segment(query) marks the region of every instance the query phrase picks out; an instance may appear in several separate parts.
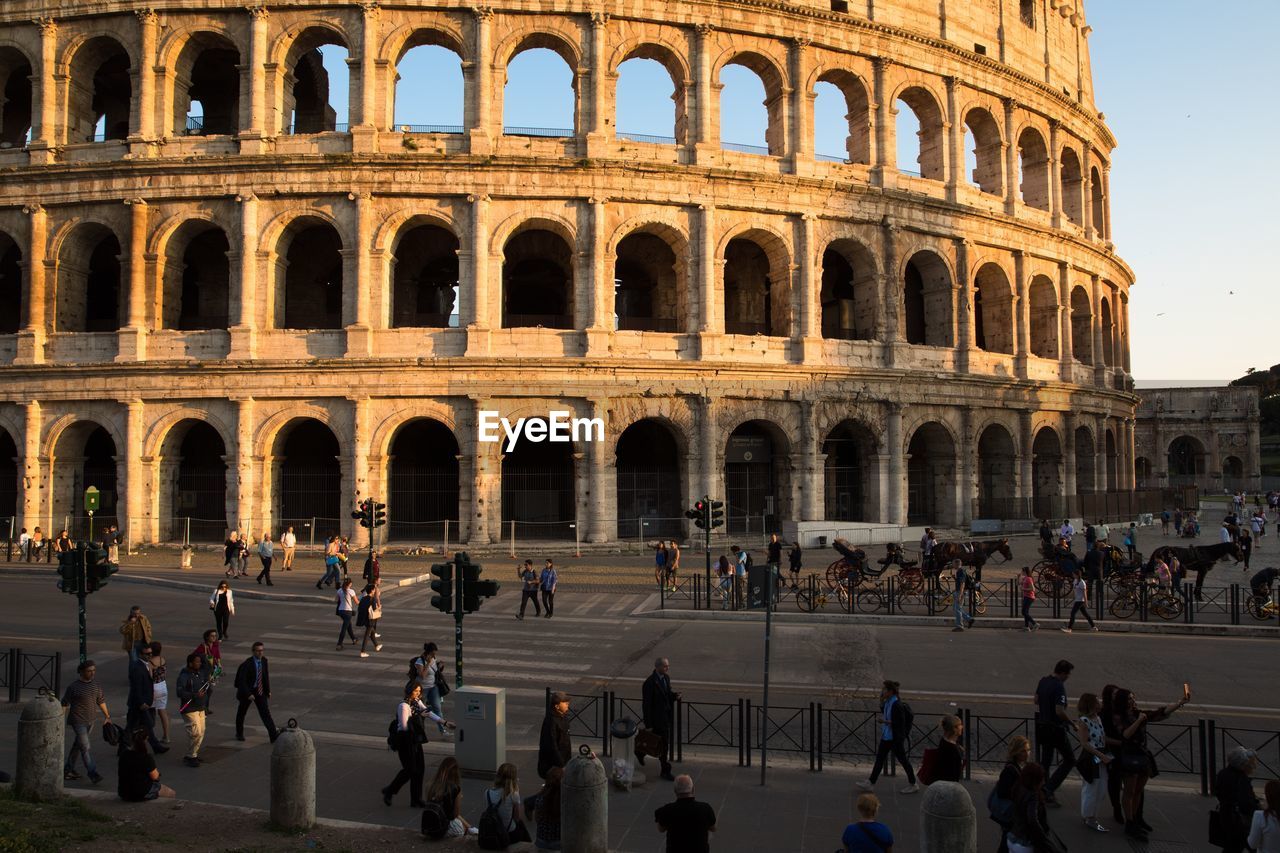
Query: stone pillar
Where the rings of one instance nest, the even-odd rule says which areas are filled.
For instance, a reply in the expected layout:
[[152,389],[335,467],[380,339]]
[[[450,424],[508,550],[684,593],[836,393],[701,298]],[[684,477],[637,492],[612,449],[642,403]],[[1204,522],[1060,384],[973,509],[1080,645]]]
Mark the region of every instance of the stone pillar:
[[[255,517],[254,508],[255,489],[253,460],[254,456],[253,440],[255,429],[255,401],[251,398],[235,399],[237,413],[235,460],[233,468],[235,475],[235,497],[234,516],[228,518],[229,525],[234,528],[238,526],[247,531],[256,525],[263,528],[271,525],[269,519]],[[263,505],[273,505],[271,495],[263,493],[260,497]]]
[[124,473],[125,518],[120,525],[125,534],[126,542],[132,544],[139,542],[142,537],[134,531],[145,531],[149,526],[145,513],[148,496],[155,484],[147,481],[148,466],[143,464],[143,444],[145,435],[144,404],[140,399],[122,401],[126,408],[126,426],[124,440],[125,461],[123,467]]
[[1049,161],[1048,159],[1051,219],[1053,228],[1062,228],[1064,219],[1063,210],[1063,189],[1061,181],[1060,147],[1060,122],[1056,120],[1050,120]]
[[1030,319],[1029,286],[1026,268],[1026,253],[1019,249],[1013,251],[1015,282],[1015,327],[1016,331],[1015,356],[1015,364],[1018,377],[1024,379],[1028,377],[1028,362],[1030,355]]
[[721,281],[720,269],[721,265],[716,255],[715,236],[715,208],[711,205],[699,205],[696,231],[697,251],[700,356],[705,357],[718,355],[720,340],[724,333],[724,318],[720,308],[719,292]]
[[130,139],[132,152],[135,156],[145,150],[136,148],[136,143],[152,141],[154,137],[156,42],[159,19],[155,11],[148,8],[134,10],[139,23],[139,58],[137,72],[137,92],[136,107],[131,117]]
[[1023,500],[1024,506],[1030,508],[1034,494],[1034,463],[1032,423],[1033,413],[1028,410],[1018,411],[1019,425],[1019,475],[1016,495]]
[[[20,499],[18,507],[26,523],[32,527],[47,518],[47,513],[42,511],[41,440],[44,419],[41,403],[37,400],[31,400],[22,404],[23,414],[23,430],[19,477]],[[51,540],[58,532],[51,530],[45,526]]]
[[1106,416],[1098,413],[1095,417],[1094,429],[1096,438],[1095,469],[1095,486],[1097,492],[1107,492],[1112,490],[1113,486],[1108,480],[1107,471]]
[[1016,214],[1020,195],[1020,186],[1014,179],[1019,176],[1018,165],[1018,148],[1017,141],[1014,137],[1015,123],[1015,115],[1018,108],[1018,102],[1012,99],[1004,99],[1004,105],[1005,141],[1007,146],[1005,150],[1005,214],[1012,216]]
[[714,29],[712,25],[705,23],[695,24],[695,83],[696,119],[693,136],[694,162],[698,164],[712,164],[719,158],[719,140],[714,137],[713,118],[717,86],[712,78],[712,36]]
[[1102,290],[1100,277],[1095,274],[1091,276],[1091,327],[1093,356],[1094,380],[1096,385],[1106,387],[1106,366],[1103,351],[1103,334],[1101,308]]
[[957,450],[957,508],[956,517],[960,525],[967,526],[975,516],[974,505],[978,496],[977,481],[976,438],[974,434],[975,422],[975,411],[973,406],[961,406],[960,411],[961,419],[959,439]]
[[[611,466],[607,441],[590,441],[585,443],[588,463],[587,492],[586,496],[588,511],[586,541],[593,543],[607,542],[617,538],[616,469]],[[589,417],[598,418],[607,425],[609,421],[608,398],[599,397],[588,399]]]
[[118,331],[118,349],[115,362],[131,362],[145,360],[146,328],[146,307],[148,300],[146,269],[146,249],[149,207],[141,198],[125,200],[131,211],[127,272],[126,309],[125,326]]
[[[380,9],[377,0],[365,0],[359,4],[362,12],[361,23],[361,40],[358,60],[359,70],[359,82],[358,97],[352,99],[350,114],[350,129],[353,153],[372,153],[377,151],[379,126],[378,73],[377,49],[380,35],[379,29]],[[348,60],[349,67],[354,67],[356,61]]]
[[1096,227],[1093,219],[1092,188],[1092,144],[1086,140],[1083,144],[1082,162],[1083,202],[1083,224],[1086,239],[1093,241],[1096,237]]
[[792,477],[799,497],[798,505],[800,521],[821,521],[825,516],[825,480],[823,467],[820,462],[822,438],[819,434],[816,419],[816,404],[811,400],[804,400],[800,402],[802,432],[800,454],[801,460],[799,477]]
[[953,76],[944,77],[946,89],[946,100],[947,120],[944,124],[948,149],[946,185],[947,199],[952,202],[957,201],[960,185],[964,182],[962,178],[965,168],[964,143],[964,126],[963,117],[958,115],[957,92],[957,79]]
[[1111,333],[1113,358],[1112,362],[1113,374],[1116,378],[1122,378],[1124,374],[1123,341],[1122,326],[1123,320],[1118,286],[1109,287],[1110,301],[1112,308],[1112,326]]
[[807,91],[805,83],[809,76],[811,39],[801,37],[789,40],[788,56],[792,90],[792,100],[790,112],[791,160],[790,166],[793,174],[812,174],[814,159],[814,126],[812,121],[814,96],[811,91]]
[[281,729],[272,749],[269,781],[270,820],[273,825],[289,830],[308,830],[316,823],[316,753],[312,739],[309,733],[291,725]]
[[18,719],[16,769],[16,777],[13,790],[15,799],[36,802],[55,802],[63,798],[63,757],[65,753],[65,714],[55,694],[48,693],[37,695],[25,704]]
[[944,781],[930,784],[922,795],[920,817],[921,840],[919,850],[923,853],[977,853],[977,816],[975,807],[969,794],[962,784]]
[[695,500],[703,495],[722,500],[724,495],[719,494],[720,472],[718,464],[720,457],[720,440],[716,423],[718,410],[717,397],[701,397],[698,416],[700,454],[700,487],[691,497]]
[[[370,400],[368,396],[352,396],[347,398],[350,406],[352,444],[348,458],[351,462],[350,489],[346,492],[351,510],[361,500],[371,496],[386,503],[386,495],[374,495],[371,484],[369,454],[373,430],[371,421]],[[353,525],[352,544],[357,548],[367,547],[369,543],[369,531],[358,524]],[[347,506],[340,505],[341,514],[345,516],[350,511]]]
[[[1245,487],[1248,491],[1260,492],[1262,488],[1261,473],[1260,431],[1257,406],[1256,402],[1251,402],[1248,410],[1250,415],[1247,433],[1247,454],[1243,474],[1246,480]],[[1134,420],[1127,420],[1128,428],[1128,441],[1131,448],[1133,441],[1133,428]]]
[[576,319],[575,325],[585,327],[586,351],[589,356],[607,356],[614,329],[613,316],[613,276],[609,274],[607,262],[607,215],[605,199],[589,198],[586,234],[583,251],[579,253],[579,286],[583,298],[579,302],[584,314]]
[[1074,358],[1073,350],[1070,298],[1071,286],[1070,276],[1071,266],[1067,261],[1060,261],[1058,265],[1059,275],[1058,291],[1059,303],[1059,344],[1060,378],[1063,383],[1072,383],[1074,378],[1073,365]]
[[473,8],[473,61],[470,65],[471,77],[466,120],[469,139],[469,152],[473,154],[488,154],[493,151],[494,137],[501,134],[501,126],[495,126],[493,115],[493,76],[492,33],[493,7],[477,6]]
[[371,195],[366,192],[348,194],[348,199],[353,202],[355,223],[354,276],[344,279],[344,319],[346,323],[346,357],[369,357],[372,353],[372,307],[375,289],[382,284],[371,277],[371,247],[375,225]]
[[467,347],[466,352],[468,356],[487,356],[489,352],[489,332],[492,327],[492,315],[490,304],[492,297],[492,284],[489,273],[489,234],[488,214],[491,201],[489,195],[470,195],[467,200],[471,203],[471,231],[470,236],[471,272],[470,287],[460,287],[460,322],[465,325],[467,333]]
[[[896,239],[901,229],[886,216],[882,222],[882,249],[880,285],[880,309],[877,316],[877,338],[884,342],[883,352],[886,367],[893,367],[896,361],[896,350],[903,340],[900,316],[901,312],[901,287],[896,274],[898,267]],[[880,319],[883,315],[883,334],[881,334]]]
[[231,359],[250,360],[256,357],[256,332],[259,297],[257,282],[258,244],[258,211],[259,201],[255,195],[249,193],[235,197],[241,206],[240,215],[240,243],[238,275],[232,277],[230,291],[230,316],[232,324],[229,330]]
[[816,362],[822,359],[820,278],[817,268],[815,238],[815,218],[813,214],[803,214],[800,218],[797,231],[797,279],[799,322],[795,333],[800,349],[800,359],[805,362]]
[[1063,443],[1064,459],[1064,494],[1070,499],[1079,493],[1079,487],[1077,479],[1077,458],[1075,434],[1077,427],[1076,417],[1073,412],[1069,411],[1064,414],[1064,439]]
[[275,135],[276,130],[268,112],[266,85],[268,46],[268,36],[267,31],[270,13],[266,6],[250,6],[246,8],[250,18],[250,37],[247,63],[245,69],[248,76],[246,122],[239,133],[240,153],[255,154],[264,153],[263,137]]
[[[1125,435],[1125,441],[1128,457],[1128,464],[1126,470],[1129,491],[1135,490],[1137,486],[1136,477],[1136,419],[1132,417],[1125,419],[1126,430]],[[1258,488],[1260,489],[1260,482]]]
[[32,204],[22,208],[30,217],[29,238],[25,254],[26,286],[22,292],[24,311],[23,325],[18,336],[15,364],[38,364],[44,362],[44,345],[49,322],[46,312],[47,280],[46,256],[48,223],[47,211],[42,205]]
[[34,20],[40,30],[40,56],[38,66],[33,70],[31,143],[28,148],[31,165],[47,165],[54,162],[54,148],[60,144],[61,136],[57,121],[57,23],[52,18],[42,17]]
[[889,139],[889,130],[893,114],[893,104],[888,102],[889,95],[887,85],[888,59],[878,56],[873,58],[874,79],[875,141],[870,179],[870,185],[884,187],[896,186],[897,171],[896,164],[896,152]]
[[590,65],[588,85],[586,89],[589,98],[585,112],[586,157],[597,158],[605,155],[613,136],[614,128],[610,118],[614,111],[609,82],[606,29],[610,15],[602,11],[589,12],[590,23]]
[[1110,198],[1109,184],[1110,164],[1104,164],[1102,172],[1103,189],[1102,202],[1103,222],[1099,224],[1100,230],[1105,240],[1110,243],[1112,237],[1111,220],[1109,210]]
[[969,266],[970,251],[973,245],[972,240],[957,238],[955,242],[956,262],[956,280],[958,287],[958,297],[956,307],[958,325],[957,344],[957,371],[963,373],[969,372],[972,353],[975,347],[975,325],[973,321],[973,291]]
[[905,502],[906,492],[907,460],[903,437],[903,426],[902,422],[903,404],[888,401],[886,421],[886,439],[888,454],[887,517],[883,519],[884,523],[901,526],[906,524],[906,507]]
[[[464,451],[470,450],[472,458],[471,472],[470,505],[461,508],[469,526],[468,545],[486,545],[494,541],[500,541],[502,534],[500,529],[491,535],[490,514],[499,510],[495,505],[500,503],[500,444],[480,442],[478,428],[480,412],[492,408],[492,402],[486,398],[472,398],[468,415],[470,436],[467,446],[460,443]],[[494,518],[495,523],[501,520],[499,515]]]

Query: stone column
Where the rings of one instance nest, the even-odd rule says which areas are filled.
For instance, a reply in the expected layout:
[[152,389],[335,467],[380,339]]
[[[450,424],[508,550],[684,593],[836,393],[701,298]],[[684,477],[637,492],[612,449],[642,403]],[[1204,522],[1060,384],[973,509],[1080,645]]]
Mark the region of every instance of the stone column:
[[501,531],[491,538],[489,519],[490,512],[494,510],[493,504],[500,498],[500,457],[497,444],[479,442],[478,425],[480,411],[491,408],[491,401],[481,398],[471,398],[469,417],[470,425],[470,440],[462,449],[470,450],[473,462],[471,469],[470,505],[461,508],[466,515],[469,532],[468,545],[486,545],[501,538]]
[[1093,219],[1092,188],[1092,144],[1086,140],[1083,144],[1082,164],[1083,202],[1083,225],[1086,239],[1091,241],[1096,239],[1096,227]]
[[490,238],[488,215],[491,202],[490,197],[484,194],[467,196],[471,206],[470,252],[471,258],[471,270],[470,287],[461,287],[459,292],[460,306],[460,322],[466,327],[467,339],[466,355],[471,356],[487,356],[489,352],[489,338],[492,321],[491,301],[493,288],[489,273],[489,242]]
[[901,526],[906,524],[906,491],[907,459],[903,439],[903,405],[895,402],[886,402],[886,438],[888,462],[888,475],[885,523]]
[[1064,414],[1064,475],[1063,479],[1064,487],[1064,494],[1070,499],[1079,493],[1079,485],[1077,479],[1077,459],[1075,433],[1077,428],[1076,416],[1073,412],[1069,411]]
[[1013,250],[1015,281],[1015,327],[1016,331],[1015,364],[1018,377],[1024,379],[1028,377],[1028,362],[1030,354],[1030,329],[1029,286],[1026,268],[1026,254],[1022,249]]
[[376,0],[361,0],[360,7],[362,12],[361,23],[361,41],[359,61],[360,86],[359,91],[359,101],[350,112],[352,121],[350,129],[352,137],[352,150],[356,153],[371,153],[377,151],[377,136],[379,129],[378,77],[377,48],[379,37],[380,8]]
[[971,240],[960,238],[954,240],[956,255],[956,280],[958,287],[958,296],[956,307],[958,325],[957,344],[957,371],[963,373],[969,372],[972,355],[975,345],[975,332],[973,318],[973,291],[969,266],[970,251],[973,245]]
[[801,37],[789,40],[788,57],[792,88],[791,125],[790,129],[791,141],[791,170],[793,174],[812,174],[814,161],[814,126],[812,121],[814,96],[806,87],[810,66],[810,39]]
[[25,286],[22,293],[24,312],[23,324],[18,336],[15,364],[38,364],[44,361],[44,344],[49,322],[46,312],[47,278],[46,258],[48,218],[46,209],[37,203],[23,207],[23,212],[30,216],[29,238],[25,255]]
[[1126,469],[1128,489],[1132,491],[1136,489],[1136,439],[1135,435],[1136,425],[1136,418],[1125,418],[1126,429],[1125,434],[1125,443],[1128,456],[1128,463]]
[[1113,375],[1118,378],[1122,378],[1124,374],[1123,343],[1122,325],[1123,321],[1118,287],[1114,286],[1109,288],[1110,301],[1112,308],[1112,327],[1111,331],[1113,359]]
[[1095,487],[1098,492],[1112,491],[1112,485],[1108,482],[1107,471],[1106,416],[1098,413],[1095,417],[1094,429],[1096,438],[1095,469]]
[[798,340],[801,360],[808,363],[817,362],[822,358],[820,277],[817,273],[815,225],[815,215],[803,214],[800,218],[797,231],[797,280],[799,320],[795,335]]
[[249,75],[249,101],[248,126],[239,133],[241,153],[263,153],[261,137],[273,135],[275,130],[268,118],[266,99],[266,65],[268,54],[267,30],[270,13],[266,6],[251,6],[246,9],[250,17],[250,37],[248,71]]
[[964,182],[962,178],[965,168],[964,143],[964,118],[958,115],[957,92],[957,79],[953,76],[944,77],[946,92],[946,105],[947,115],[944,124],[948,149],[946,185],[947,199],[952,202],[957,201],[960,185]]
[[42,405],[37,399],[22,403],[23,419],[22,454],[20,460],[21,467],[19,485],[20,497],[18,508],[27,524],[33,526],[43,521],[50,538],[57,536],[57,531],[50,530],[48,520],[52,508],[42,506],[41,436],[44,422]]
[[259,297],[257,282],[258,244],[258,211],[259,201],[255,195],[248,193],[236,197],[236,201],[240,204],[239,267],[231,282],[229,314],[232,324],[229,331],[230,341],[230,359],[250,360],[256,357],[256,333]]
[[493,7],[476,5],[473,9],[473,60],[470,66],[471,75],[466,120],[469,139],[469,152],[473,154],[488,154],[492,152],[494,136],[501,134],[501,128],[496,126],[492,115],[493,89],[492,22],[494,14]]
[[1034,462],[1032,424],[1033,413],[1028,410],[1018,411],[1019,423],[1019,474],[1016,494],[1022,501],[1024,506],[1031,508],[1034,492]]
[[975,516],[974,505],[978,496],[977,481],[976,446],[977,439],[974,434],[975,422],[975,407],[965,405],[960,408],[961,419],[959,441],[957,449],[957,499],[956,518],[961,526],[967,526]]
[[882,244],[881,273],[879,279],[880,305],[877,317],[877,338],[883,342],[883,355],[886,367],[893,367],[896,361],[896,350],[902,343],[900,284],[896,274],[898,268],[897,253],[897,236],[901,229],[886,216],[882,221]]
[[700,488],[691,496],[695,499],[704,495],[723,501],[724,497],[720,492],[720,471],[718,463],[721,456],[719,445],[720,441],[716,421],[719,408],[717,398],[707,396],[699,398],[698,420],[700,452]]
[[1007,145],[1005,149],[1005,214],[1012,216],[1016,214],[1020,195],[1020,187],[1015,179],[1019,176],[1018,167],[1018,148],[1017,141],[1014,137],[1015,121],[1015,115],[1018,108],[1018,101],[1011,99],[1004,99],[1005,140]]
[[1110,197],[1111,199],[1109,188],[1110,164],[1104,164],[1102,172],[1103,190],[1102,204],[1103,220],[1100,224],[1101,232],[1108,243],[1112,238],[1111,220],[1109,211]]
[[139,58],[136,76],[138,89],[136,102],[137,106],[131,117],[130,140],[132,153],[136,156],[145,152],[145,148],[141,148],[136,144],[154,140],[156,41],[159,20],[155,11],[148,8],[134,10],[139,24]]
[[1067,261],[1060,261],[1058,265],[1059,277],[1058,289],[1059,305],[1059,344],[1060,378],[1063,383],[1072,383],[1074,379],[1073,366],[1073,350],[1070,298],[1071,284],[1070,278],[1071,266]]
[[117,468],[124,467],[124,493],[125,499],[125,518],[120,525],[126,536],[126,542],[132,544],[143,540],[149,526],[145,511],[148,496],[154,484],[147,482],[148,466],[143,464],[143,443],[145,434],[144,405],[140,399],[121,401],[126,406],[124,465],[117,464]]
[[1100,277],[1095,274],[1091,276],[1091,326],[1093,357],[1094,379],[1096,385],[1106,387],[1106,367],[1103,352],[1103,335],[1101,309],[1102,290]]
[[897,186],[896,152],[890,144],[889,137],[889,129],[894,112],[892,104],[888,102],[887,78],[888,60],[878,56],[873,58],[874,79],[875,141],[875,149],[872,159],[873,165],[870,176],[870,182],[872,186],[888,187]]
[[130,207],[131,219],[128,254],[126,304],[126,323],[118,332],[118,345],[115,362],[131,362],[145,360],[146,330],[146,307],[148,300],[146,269],[146,250],[149,207],[142,198],[126,200],[125,204]]
[[[370,400],[367,396],[352,396],[347,398],[350,405],[350,416],[352,443],[349,456],[351,466],[349,483],[350,487],[346,494],[346,505],[340,504],[341,515],[346,516],[357,503],[365,498],[374,497],[386,503],[386,496],[373,495],[369,473],[369,453],[373,430],[371,421]],[[357,548],[368,547],[370,532],[357,523],[352,525],[352,545]]]
[[269,494],[255,495],[255,478],[253,437],[254,431],[255,401],[251,398],[235,399],[237,413],[235,459],[234,466],[229,466],[228,475],[234,470],[235,482],[235,493],[234,515],[228,518],[228,524],[233,528],[240,526],[247,531],[255,525],[264,528],[270,524],[269,518],[255,517],[254,507],[255,497],[259,497],[262,506],[271,506],[273,497]]
[[700,23],[695,25],[695,84],[696,118],[692,143],[694,154],[694,162],[700,165],[715,163],[719,157],[719,139],[714,137],[713,118],[717,86],[712,77],[712,36],[714,29],[711,24]]
[[57,23],[52,18],[42,17],[34,20],[40,31],[40,56],[38,66],[33,70],[31,143],[28,148],[31,165],[48,165],[55,161],[53,149],[61,143],[61,135],[57,122]]
[[356,226],[354,257],[355,275],[349,279],[344,278],[344,319],[346,323],[346,357],[369,357],[372,353],[372,306],[375,288],[380,286],[381,282],[372,280],[371,271],[371,247],[375,225],[371,195],[366,192],[350,193],[347,198],[353,203]]
[[[1248,409],[1250,416],[1247,434],[1247,458],[1243,460],[1245,465],[1243,473],[1246,482],[1245,487],[1250,491],[1261,491],[1261,464],[1260,431],[1258,417],[1258,410],[1256,402],[1251,402]],[[1128,440],[1132,446],[1133,439],[1133,420],[1129,420]]]
[[800,476],[793,478],[795,482],[794,488],[799,496],[798,506],[800,521],[820,521],[825,517],[824,506],[825,479],[823,468],[820,462],[822,438],[819,434],[816,419],[816,404],[811,400],[804,400],[800,402],[802,427]]
[[704,357],[718,355],[721,337],[724,333],[724,318],[720,308],[719,290],[721,282],[720,269],[721,265],[716,255],[715,236],[715,207],[709,205],[699,205],[696,231],[697,253],[700,355]]
[[[611,464],[607,441],[590,441],[586,442],[585,453],[588,461],[587,492],[586,498],[588,511],[586,541],[592,543],[608,542],[617,538],[616,470]],[[601,419],[606,425],[609,421],[608,398],[596,397],[588,399],[589,417]]]
[[1048,159],[1051,221],[1054,228],[1061,228],[1064,220],[1063,209],[1063,189],[1061,181],[1060,148],[1060,122],[1056,120],[1050,120],[1050,124],[1049,161]]
[[606,199],[592,197],[589,201],[589,240],[586,251],[581,254],[582,284],[587,296],[587,313],[585,326],[586,350],[588,356],[607,356],[614,331],[613,315],[614,311],[613,276],[609,268],[607,246],[607,218]]
[[588,100],[586,111],[585,143],[586,157],[593,158],[605,156],[612,140],[614,128],[609,118],[613,113],[613,99],[610,95],[607,49],[607,34],[606,29],[610,15],[602,11],[589,12],[590,25],[590,62],[589,79],[587,88]]

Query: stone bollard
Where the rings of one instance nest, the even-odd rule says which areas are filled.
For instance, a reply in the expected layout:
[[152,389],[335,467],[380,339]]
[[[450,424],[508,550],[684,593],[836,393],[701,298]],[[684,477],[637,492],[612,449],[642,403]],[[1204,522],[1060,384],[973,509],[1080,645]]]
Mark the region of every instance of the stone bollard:
[[314,826],[316,818],[316,760],[314,744],[310,735],[297,727],[297,720],[290,719],[286,727],[280,731],[273,748],[270,770],[270,822],[276,826],[291,829],[308,829]]
[[61,705],[55,696],[43,690],[23,707],[18,723],[15,795],[19,800],[50,801],[60,799],[63,795],[64,736],[66,723]]
[[582,745],[577,756],[573,757],[565,768],[561,789],[561,841],[563,853],[607,853],[608,834],[607,777],[604,767],[588,746]]
[[634,738],[638,728],[637,722],[629,717],[623,717],[614,721],[609,728],[613,745],[611,759],[611,778],[616,787],[629,791],[633,786],[642,785],[646,782],[646,774],[637,768],[634,756]]
[[975,807],[967,790],[961,784],[950,782],[934,782],[927,787],[922,798],[920,815],[921,837],[920,853],[977,853],[977,817]]

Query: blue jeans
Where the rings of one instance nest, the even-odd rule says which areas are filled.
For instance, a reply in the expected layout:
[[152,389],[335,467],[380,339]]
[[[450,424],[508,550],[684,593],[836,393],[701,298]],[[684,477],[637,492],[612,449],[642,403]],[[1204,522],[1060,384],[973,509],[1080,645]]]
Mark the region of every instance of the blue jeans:
[[[442,698],[438,686],[434,685],[426,692],[425,699],[426,703],[431,710],[439,716],[443,717],[442,706]],[[437,724],[440,733],[444,734],[447,730],[444,724]],[[437,678],[441,677],[441,673],[437,673]]]
[[963,603],[964,592],[958,592],[954,594],[953,604],[956,627],[965,627],[964,623],[972,620],[969,614],[964,610]]
[[344,635],[349,636],[353,644],[357,641],[352,628],[353,620],[353,615],[352,611],[342,611],[338,614],[342,621],[337,640],[338,646],[342,645]]
[[331,579],[336,587],[341,582],[341,562],[336,562],[331,565],[326,565],[326,569],[325,574],[322,579],[321,583],[328,583]]
[[93,727],[92,723],[87,725],[71,723],[74,734],[74,740],[69,754],[65,762],[64,771],[69,772],[74,770],[75,758],[79,755],[90,778],[98,776],[96,765],[92,756],[90,748],[91,742],[90,733]]

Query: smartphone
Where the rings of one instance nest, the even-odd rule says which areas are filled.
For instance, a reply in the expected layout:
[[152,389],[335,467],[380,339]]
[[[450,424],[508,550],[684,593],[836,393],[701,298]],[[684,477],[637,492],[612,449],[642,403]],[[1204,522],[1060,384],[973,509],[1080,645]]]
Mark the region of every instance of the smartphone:
[[1191,694],[1189,683],[1183,683],[1183,692],[1184,698],[1190,700]]

